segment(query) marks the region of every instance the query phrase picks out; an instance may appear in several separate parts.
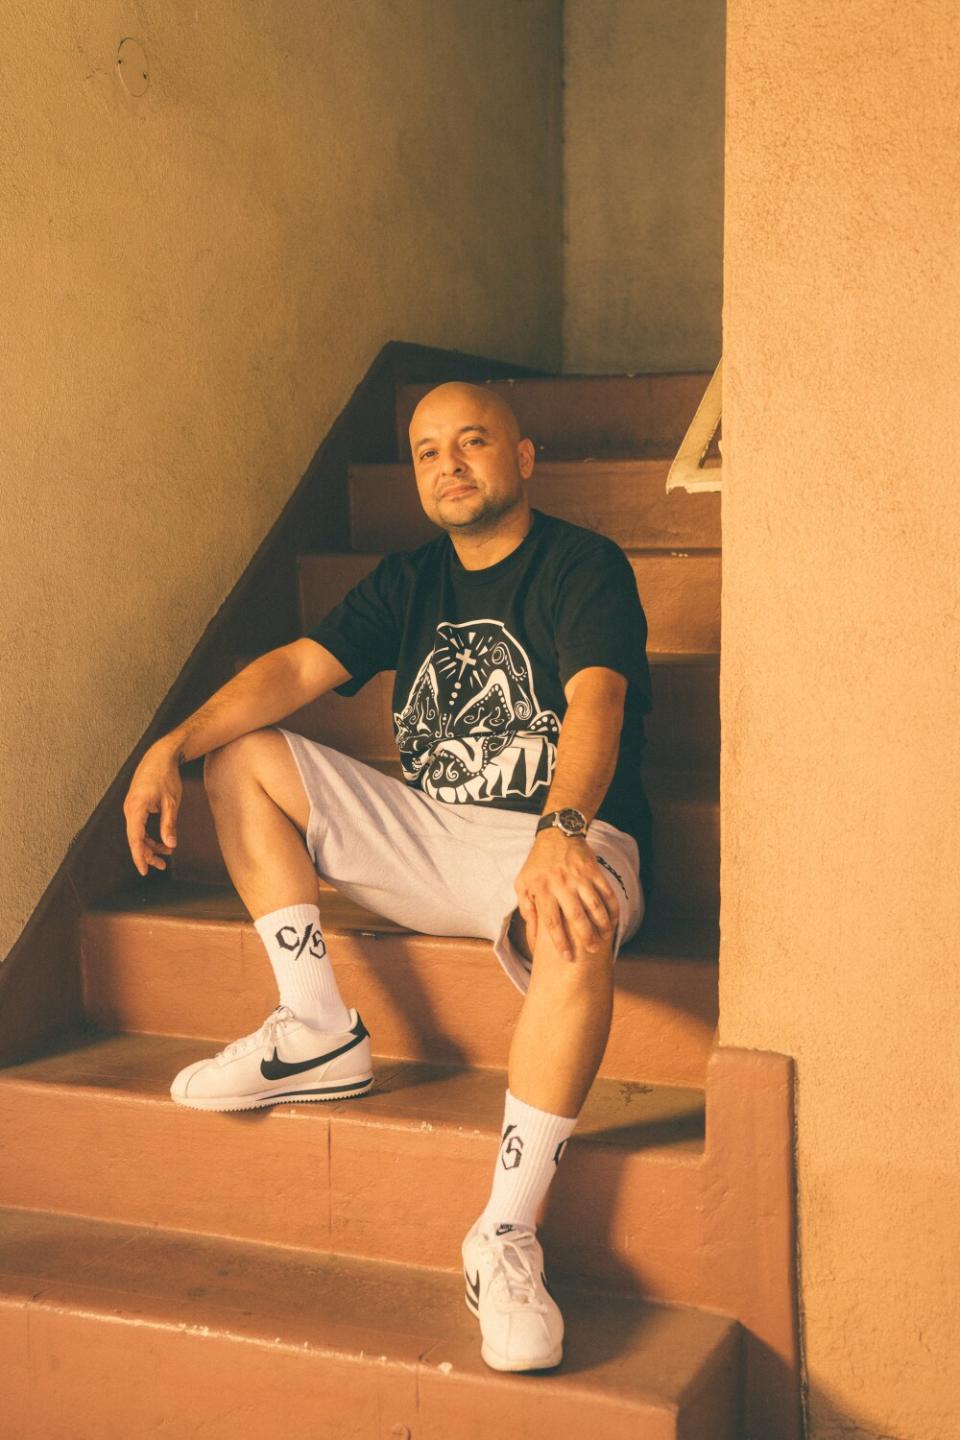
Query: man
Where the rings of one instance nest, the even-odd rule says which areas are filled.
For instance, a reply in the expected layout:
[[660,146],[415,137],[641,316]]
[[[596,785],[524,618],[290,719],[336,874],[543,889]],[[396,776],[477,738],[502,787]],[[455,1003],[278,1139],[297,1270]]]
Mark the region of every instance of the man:
[[[468,1303],[480,1320],[483,1359],[496,1370],[554,1367],[562,1357],[563,1317],[546,1288],[536,1227],[539,1211],[603,1054],[610,1026],[615,954],[642,921],[650,874],[650,812],[639,781],[644,712],[651,707],[645,620],[628,560],[611,540],[530,509],[526,491],[536,454],[507,405],[490,389],[452,381],[432,389],[416,406],[409,432],[420,503],[442,534],[414,552],[387,556],[309,635],[258,658],[145,754],[124,805],[130,849],[139,872],[164,867],[176,841],[180,763],[206,753],[205,780],[225,863],[266,947],[279,986],[280,1004],[261,1029],[180,1072],[170,1088],[176,1102],[201,1109],[225,1110],[362,1095],[372,1082],[369,1033],[340,995],[324,942],[317,901],[317,873],[370,909],[421,932],[484,937],[526,998],[512,1039],[501,1141],[489,1201],[462,1244]],[[394,719],[404,778],[397,780],[274,724],[331,688],[350,695],[383,669],[395,669]],[[147,837],[147,815],[160,812],[161,842]]]

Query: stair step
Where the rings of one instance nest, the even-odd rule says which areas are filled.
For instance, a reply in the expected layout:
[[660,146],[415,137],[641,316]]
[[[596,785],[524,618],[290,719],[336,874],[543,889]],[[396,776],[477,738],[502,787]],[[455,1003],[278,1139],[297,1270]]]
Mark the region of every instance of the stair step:
[[[667,654],[655,652],[649,657],[654,707],[644,718],[646,740],[643,761],[645,775],[662,767],[716,770],[720,745],[719,712],[719,654]],[[393,670],[375,675],[356,696],[346,698],[331,692],[297,711],[283,722],[285,727],[351,755],[368,760],[397,760],[393,721]],[[257,657],[249,653],[236,658],[237,672]]]
[[[538,460],[526,488],[532,507],[612,538],[625,549],[662,548],[686,549],[719,548],[721,543],[720,495],[666,491],[666,480],[675,452],[671,450],[656,458],[616,460],[602,459]],[[425,516],[417,492],[412,463],[351,465],[348,482],[352,549],[359,551],[414,549],[441,533]]]
[[[535,442],[538,455],[547,458],[572,457],[637,457],[652,448],[676,452],[711,379],[711,371],[615,376],[558,376],[487,382],[489,388],[503,396],[515,413],[523,433]],[[410,458],[408,427],[417,403],[433,386],[433,382],[399,386],[396,397],[398,456]]]
[[[6,1141],[0,1156],[0,1193],[5,1203],[312,1249],[454,1270],[459,1263],[459,1244],[486,1200],[499,1140],[507,1078],[504,1070],[458,1068],[376,1057],[375,1088],[353,1101],[280,1105],[254,1112],[195,1112],[174,1103],[168,1089],[179,1069],[218,1052],[218,1042],[173,1036],[91,1033],[62,1037],[41,1054],[0,1071],[0,1125]],[[542,1231],[554,1274],[685,1304],[701,1225],[704,1090],[600,1080],[593,1085],[550,1195]]]
[[644,718],[646,742],[643,758],[644,773],[652,775],[663,768],[709,771],[718,769],[720,750],[720,724],[719,701],[720,654],[668,654],[653,652],[649,657],[652,688],[652,709]]
[[[719,905],[719,805],[717,776],[709,772],[676,772],[663,770],[645,779],[645,787],[654,818],[656,855],[656,907],[676,912],[717,912]],[[201,773],[196,769],[182,775],[183,793],[178,824],[177,848],[170,867],[178,879],[195,883],[229,884],[229,878],[223,861]],[[368,765],[400,779],[400,761],[360,756]],[[297,715],[284,724],[287,729],[300,731]]]
[[[648,624],[647,652],[720,653],[721,556],[719,550],[648,549],[631,551],[628,556],[636,576],[639,593]],[[298,579],[302,630],[308,633],[340,602],[347,590],[373,569],[380,558],[379,554],[329,553],[301,555],[298,560]]]
[[[102,1029],[216,1038],[225,1043],[253,1030],[277,1003],[274,979],[261,942],[238,895],[226,887],[195,886],[155,873],[87,912],[80,919],[80,959],[86,1015]],[[321,918],[339,984],[346,1001],[360,1010],[379,1053],[442,1064],[504,1068],[521,996],[503,973],[487,941],[416,934],[373,915],[330,891],[319,893]],[[620,953],[611,1034],[599,1073],[604,1078],[672,1085],[702,1086],[717,1021],[717,930],[715,918],[653,916]]]
[[0,1210],[0,1318],[6,1355],[5,1424],[19,1440],[66,1440],[83,1434],[115,1440],[150,1434],[203,1434],[206,1440],[233,1440],[238,1431],[281,1429],[285,1440],[341,1440],[348,1435],[379,1440],[512,1440],[516,1435],[588,1433],[597,1440],[734,1440],[737,1430],[736,1397],[741,1360],[739,1324],[720,1315],[557,1288],[566,1323],[565,1361],[550,1377],[503,1376],[489,1370],[479,1357],[479,1328],[463,1302],[462,1280],[446,1273],[25,1210]]

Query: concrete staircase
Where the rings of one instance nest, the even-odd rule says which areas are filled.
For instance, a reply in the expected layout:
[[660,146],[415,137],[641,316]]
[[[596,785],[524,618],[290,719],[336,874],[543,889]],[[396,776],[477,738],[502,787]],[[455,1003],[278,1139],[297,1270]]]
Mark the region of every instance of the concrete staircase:
[[[459,1243],[485,1200],[498,1138],[510,1034],[521,1002],[483,941],[415,935],[320,888],[321,917],[344,997],[361,1011],[378,1053],[376,1089],[359,1101],[219,1115],[175,1107],[168,1087],[176,1071],[256,1027],[277,1002],[272,975],[258,937],[222,867],[197,761],[186,769],[178,848],[169,874],[132,882],[83,914],[78,938],[86,1022],[0,1074],[0,1320],[7,1360],[0,1435],[11,1440],[133,1440],[142,1435],[229,1437],[270,1424],[288,1440],[447,1440],[591,1434],[592,1440],[787,1440],[795,1344],[791,1271],[791,1079],[783,1058],[717,1048],[720,497],[663,493],[667,467],[708,377],[681,375],[498,381],[539,450],[533,504],[611,535],[630,552],[647,618],[655,695],[643,776],[657,823],[658,894],[641,931],[620,956],[613,1028],[601,1070],[550,1196],[542,1242],[568,1325],[564,1365],[550,1376],[497,1376],[480,1361],[478,1327],[463,1303]],[[429,535],[404,456],[408,416],[427,385],[398,388],[395,459],[352,466],[347,480],[353,551],[299,556],[301,624],[310,627],[385,550],[413,546]],[[348,701],[328,695],[284,723],[384,768],[397,767],[386,674]]]

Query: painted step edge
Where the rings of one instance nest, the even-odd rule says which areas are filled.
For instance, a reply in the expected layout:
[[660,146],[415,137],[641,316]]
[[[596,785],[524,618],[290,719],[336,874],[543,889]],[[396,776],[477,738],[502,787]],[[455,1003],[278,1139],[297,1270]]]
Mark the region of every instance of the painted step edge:
[[[192,1231],[444,1269],[457,1268],[460,1242],[484,1204],[496,1161],[506,1082],[505,1072],[441,1075],[442,1067],[380,1061],[374,1066],[378,1088],[351,1102],[284,1104],[249,1112],[198,1112],[173,1102],[169,1084],[183,1066],[214,1054],[214,1044],[168,1036],[90,1035],[76,1049],[63,1048],[0,1072],[0,1121],[8,1143],[0,1155],[0,1195],[4,1203]],[[542,1230],[555,1273],[616,1292],[687,1304],[702,1222],[704,1094],[681,1088],[600,1083],[591,1095],[552,1188]],[[597,1188],[617,1204],[608,1215]],[[428,1174],[430,1186],[411,1183]]]
[[[0,1089],[87,1094],[101,1101],[124,1100],[147,1104],[171,1101],[165,1071],[171,1080],[178,1069],[206,1056],[220,1043],[217,1039],[106,1031],[92,1025],[59,1036],[33,1055],[0,1069]],[[498,1140],[507,1075],[505,1068],[446,1065],[374,1053],[374,1085],[357,1100],[341,1100],[304,1107],[303,1115],[416,1133],[466,1134],[492,1144]],[[660,1161],[677,1156],[695,1162],[704,1152],[705,1093],[702,1087],[644,1084],[599,1077],[587,1097],[576,1132],[577,1148],[596,1148]]]
[[[145,916],[157,921],[198,919],[211,924],[239,924],[251,930],[253,923],[235,890],[229,883],[181,881],[153,871],[149,877],[138,877],[88,907],[82,916]],[[719,936],[716,912],[651,912],[637,933],[623,945],[618,963],[631,959],[718,960]],[[394,935],[422,942],[431,948],[447,948],[452,943],[474,953],[487,953],[490,941],[468,937],[444,936],[417,932],[382,917],[339,895],[330,883],[318,875],[319,904],[328,906],[325,923],[332,932],[375,936]]]
[[404,1267],[317,1259],[290,1251],[24,1212],[0,1211],[0,1237],[15,1234],[41,1257],[12,1274],[1,1265],[6,1245],[0,1240],[0,1322],[15,1384],[4,1400],[18,1440],[55,1435],[55,1405],[109,1440],[162,1428],[178,1413],[209,1440],[235,1436],[237,1422],[274,1425],[281,1404],[285,1440],[340,1440],[345,1433],[374,1437],[406,1435],[417,1440],[513,1440],[517,1433],[563,1433],[571,1420],[599,1440],[655,1440],[734,1440],[742,1338],[736,1321],[709,1312],[604,1299],[561,1289],[567,1324],[564,1363],[548,1377],[503,1376],[482,1365],[477,1324],[465,1308],[459,1279]]

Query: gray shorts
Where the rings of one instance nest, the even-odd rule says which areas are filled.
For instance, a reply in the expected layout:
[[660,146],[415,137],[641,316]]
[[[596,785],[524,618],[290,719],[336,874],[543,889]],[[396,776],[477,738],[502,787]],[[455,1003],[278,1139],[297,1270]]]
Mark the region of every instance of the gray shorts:
[[[429,934],[489,938],[504,970],[522,993],[528,988],[531,965],[509,940],[508,929],[517,904],[514,882],[533,844],[538,815],[475,804],[454,804],[438,801],[401,781],[319,743],[277,726],[292,751],[310,806],[306,843],[314,868],[342,894],[375,913],[413,930]],[[593,821],[587,839],[607,873],[621,906],[613,953],[636,932],[643,919],[644,899],[639,874],[639,851],[634,838],[605,822]]]

